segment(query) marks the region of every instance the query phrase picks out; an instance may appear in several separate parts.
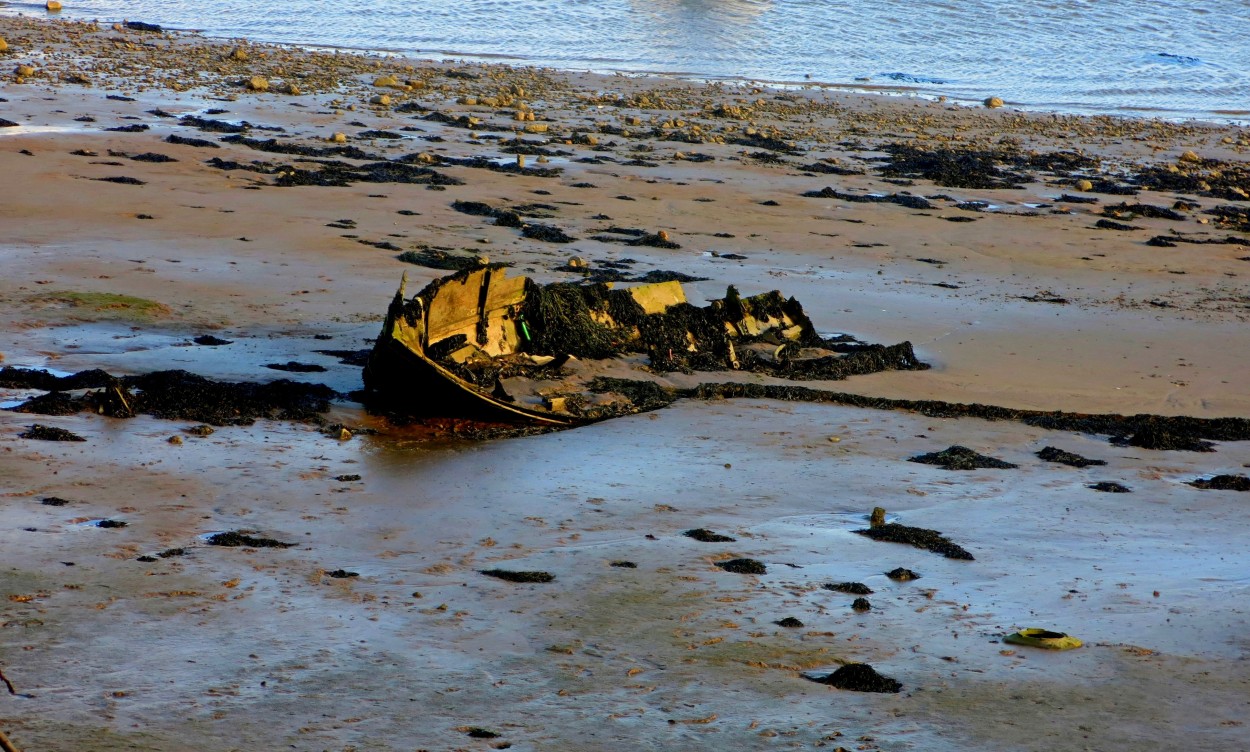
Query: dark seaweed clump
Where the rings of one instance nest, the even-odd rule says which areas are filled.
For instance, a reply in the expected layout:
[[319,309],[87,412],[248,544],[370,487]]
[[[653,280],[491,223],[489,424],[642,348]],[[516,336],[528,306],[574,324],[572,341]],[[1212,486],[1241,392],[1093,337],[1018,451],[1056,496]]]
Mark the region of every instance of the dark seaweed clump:
[[458,271],[475,268],[483,264],[477,256],[470,256],[451,253],[440,249],[430,248],[425,248],[417,251],[406,251],[398,255],[397,259],[403,262],[430,268],[453,271]]
[[924,148],[903,144],[890,144],[880,148],[892,157],[889,164],[878,169],[882,174],[890,177],[923,178],[941,186],[976,189],[1009,189],[1034,180],[1031,176],[1003,169],[1006,163],[1017,161],[1018,154],[1004,150],[986,150],[947,148]]
[[1089,459],[1076,454],[1048,446],[1037,452],[1037,456],[1044,461],[1062,464],[1080,468],[1091,466],[1095,466],[1106,465],[1106,461]]
[[865,692],[888,693],[897,693],[901,691],[903,685],[896,680],[879,674],[875,669],[868,664],[857,663],[845,665],[826,676],[818,677],[807,675],[810,680],[842,689]]
[[201,335],[194,338],[193,342],[198,345],[205,346],[222,346],[231,344],[234,342],[211,335]]
[[941,554],[947,558],[963,560],[975,560],[972,554],[943,536],[940,532],[929,529],[906,526],[895,523],[887,523],[883,525],[852,531],[879,541],[903,543]]
[[699,528],[687,530],[681,534],[685,536],[701,542],[736,542],[736,538],[716,533],[706,529]]
[[127,527],[128,523],[124,521],[108,519],[104,519],[96,522],[96,527],[108,529]]
[[270,538],[256,537],[235,531],[229,531],[215,534],[208,537],[206,542],[210,545],[228,547],[271,548],[288,548],[297,544],[283,542]]
[[851,607],[854,611],[861,612],[868,611],[872,609],[871,603],[866,598],[858,597],[852,603]]
[[70,441],[81,442],[86,441],[86,439],[65,429],[38,424],[34,424],[26,431],[18,434],[19,438],[28,439],[54,441]]
[[1228,490],[1244,492],[1250,491],[1250,477],[1239,475],[1221,474],[1210,478],[1198,479],[1188,482],[1188,484],[1197,488],[1211,490]]
[[823,589],[832,591],[858,595],[865,595],[875,592],[862,583],[856,582],[843,582],[841,583],[829,583],[822,585]]
[[328,369],[318,364],[311,364],[294,361],[289,361],[285,363],[277,363],[265,364],[264,367],[287,372],[307,373],[316,372],[324,372]]
[[619,560],[610,562],[610,566],[618,568],[627,568],[632,569],[637,568],[637,564],[635,562],[624,560]]
[[1110,493],[1130,493],[1132,489],[1120,483],[1112,481],[1101,481],[1088,486],[1093,490]]
[[481,574],[492,577],[515,583],[548,583],[553,581],[555,577],[549,573],[544,571],[522,571],[498,569],[492,569],[488,570],[478,570]]
[[801,628],[806,625],[800,620],[794,617],[786,617],[776,621],[774,623],[779,626],[786,628]]
[[68,500],[58,497],[51,496],[41,498],[41,504],[47,506],[52,506],[57,507],[64,506],[70,503]]
[[757,560],[748,558],[739,558],[717,563],[715,565],[728,572],[743,574],[754,574],[758,575],[767,574],[766,566],[761,562]]
[[885,573],[888,578],[897,581],[909,581],[921,578],[919,574],[911,570],[900,567]]
[[550,225],[546,225],[534,223],[523,225],[521,233],[523,237],[546,242],[563,244],[574,242],[576,238],[567,234],[563,229]]
[[166,419],[194,421],[211,425],[249,425],[259,418],[312,421],[328,410],[330,401],[337,393],[322,384],[305,384],[284,379],[262,384],[219,382],[176,369],[125,378],[124,382],[142,392],[136,397],[138,411]]
[[947,449],[937,452],[924,454],[909,458],[909,461],[940,466],[948,470],[968,470],[985,468],[1000,469],[1010,469],[1018,467],[1017,465],[978,453],[966,447],[954,445]]
[[1174,431],[1160,425],[1148,425],[1141,428],[1125,439],[1118,439],[1118,442],[1131,446],[1154,450],[1171,450],[1205,452],[1215,452],[1214,445],[1210,442],[1199,439],[1191,435]]
[[337,569],[332,571],[326,572],[326,575],[332,578],[342,579],[359,577],[359,573],[345,570],[343,569]]

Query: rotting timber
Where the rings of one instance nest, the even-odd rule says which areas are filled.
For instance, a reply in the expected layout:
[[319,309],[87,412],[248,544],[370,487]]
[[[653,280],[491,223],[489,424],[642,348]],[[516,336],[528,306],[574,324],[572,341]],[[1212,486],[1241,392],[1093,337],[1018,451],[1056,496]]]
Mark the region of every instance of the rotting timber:
[[593,380],[627,368],[630,376],[657,380],[667,373],[746,371],[792,380],[829,380],[886,370],[928,368],[915,355],[909,342],[888,346],[860,343],[848,337],[821,338],[799,302],[774,291],[744,298],[730,285],[725,296],[702,307],[691,305],[680,282],[670,281],[616,288],[609,284],[538,283],[527,277],[508,278],[503,264],[483,264],[433,281],[413,297],[406,298],[406,277],[389,307],[385,322],[364,369],[365,387],[392,411],[418,415],[449,415],[569,427],[661,406],[647,398],[648,389],[607,392],[590,388]]

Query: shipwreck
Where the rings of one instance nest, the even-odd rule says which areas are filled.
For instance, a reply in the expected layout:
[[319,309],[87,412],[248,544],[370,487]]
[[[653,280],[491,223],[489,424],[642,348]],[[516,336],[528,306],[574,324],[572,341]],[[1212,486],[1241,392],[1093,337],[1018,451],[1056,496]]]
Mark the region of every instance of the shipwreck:
[[690,303],[680,282],[672,281],[616,287],[608,283],[580,284],[560,282],[542,285],[527,277],[509,277],[503,264],[485,264],[435,280],[411,298],[406,297],[406,276],[388,309],[385,322],[364,369],[364,386],[392,409],[410,414],[482,418],[489,420],[571,426],[645,410],[637,399],[602,386],[613,379],[652,382],[660,389],[668,377],[709,372],[748,371],[769,378],[796,380],[834,380],[876,371],[926,368],[906,342],[890,346],[862,343],[849,336],[821,337],[797,300],[773,291],[743,298],[732,285],[723,297],[700,307]]

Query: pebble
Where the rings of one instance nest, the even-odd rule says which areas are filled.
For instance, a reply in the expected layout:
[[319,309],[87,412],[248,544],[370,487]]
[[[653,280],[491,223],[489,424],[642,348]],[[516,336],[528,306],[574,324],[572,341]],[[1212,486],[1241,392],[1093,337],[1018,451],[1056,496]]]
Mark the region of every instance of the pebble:
[[35,74],[36,70],[34,67],[23,64],[18,64],[15,69],[14,74],[19,77],[29,77]]
[[1004,100],[996,96],[987,97],[983,102],[984,106],[988,108],[998,108],[1004,106]]
[[1074,188],[1078,191],[1083,192],[1088,192],[1092,190],[1093,186],[1092,182],[1088,180],[1083,179],[1078,181],[1074,184]]
[[370,99],[370,103],[375,105],[388,106],[391,104],[391,96],[384,94],[374,96]]
[[262,76],[252,76],[246,83],[246,88],[251,91],[262,92],[269,91],[270,85],[268,79]]
[[4,38],[0,37],[0,53],[7,52],[9,48],[7,42]]
[[1178,157],[1178,161],[1189,163],[1198,163],[1202,162],[1202,158],[1195,152],[1191,150],[1187,150]]
[[339,132],[335,132],[328,140],[334,143],[346,143],[348,139],[345,133]]
[[47,11],[52,12],[59,12],[62,8],[62,4],[57,0],[47,0],[45,7]]

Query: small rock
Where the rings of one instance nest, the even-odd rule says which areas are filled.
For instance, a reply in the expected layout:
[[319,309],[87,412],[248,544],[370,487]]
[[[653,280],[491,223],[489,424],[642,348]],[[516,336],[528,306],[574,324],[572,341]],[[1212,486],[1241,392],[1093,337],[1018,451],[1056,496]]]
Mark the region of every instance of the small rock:
[[1004,100],[996,96],[987,97],[983,102],[984,106],[988,108],[998,108],[1004,106]]
[[269,90],[270,86],[268,79],[262,76],[253,76],[248,79],[245,85],[248,90],[259,92],[265,92]]
[[391,75],[385,75],[377,78],[372,82],[374,87],[396,88],[402,86],[395,76]]
[[346,143],[348,139],[345,133],[339,132],[335,132],[332,136],[328,138],[329,141],[335,143]]
[[29,65],[20,64],[15,67],[14,75],[23,78],[33,76],[37,72],[35,68]]
[[587,260],[579,256],[573,256],[568,259],[567,265],[569,268],[578,269],[583,269],[589,266]]
[[340,441],[345,441],[349,440],[353,437],[353,433],[349,429],[345,428],[341,428],[337,437]]
[[1198,154],[1191,150],[1187,150],[1178,157],[1178,161],[1189,163],[1201,163],[1203,160]]
[[383,106],[389,106],[392,100],[390,96],[385,94],[374,95],[370,100],[371,104]]
[[168,443],[172,445],[183,445],[183,440],[180,436],[176,435],[171,435],[167,440]]
[[279,89],[280,93],[281,93],[293,96],[298,96],[302,93],[298,86],[291,82],[285,82]]
[[532,123],[525,126],[524,130],[528,133],[544,133],[548,131],[548,125],[544,123]]
[[854,600],[852,604],[852,609],[858,612],[864,612],[872,609],[871,603],[865,598],[859,597]]
[[248,60],[249,56],[246,50],[240,47],[235,47],[230,51],[226,57],[231,60],[240,61],[244,61]]
[[62,3],[57,0],[47,0],[45,7],[47,11],[52,12],[59,12],[62,8]]
[[0,37],[0,53],[7,52],[9,47],[6,40]]
[[1078,191],[1083,192],[1090,192],[1093,188],[1093,183],[1087,179],[1077,180],[1073,187]]

